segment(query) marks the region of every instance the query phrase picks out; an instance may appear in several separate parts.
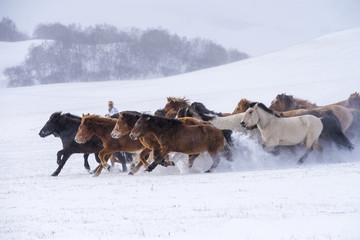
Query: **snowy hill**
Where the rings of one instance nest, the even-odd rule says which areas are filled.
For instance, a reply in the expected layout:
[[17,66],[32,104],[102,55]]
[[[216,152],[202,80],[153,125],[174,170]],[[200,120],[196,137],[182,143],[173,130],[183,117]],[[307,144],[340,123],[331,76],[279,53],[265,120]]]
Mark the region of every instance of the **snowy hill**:
[[[155,111],[165,105],[167,96],[186,97],[193,101],[203,102],[208,108],[223,112],[232,112],[239,100],[244,97],[269,104],[277,94],[285,92],[323,105],[346,99],[350,93],[360,90],[360,28],[332,34],[274,53],[224,66],[162,79],[45,85],[10,89],[0,89],[1,149],[0,174],[0,239],[7,239],[160,239],[172,239],[199,238],[216,239],[223,237],[235,239],[360,239],[360,232],[357,223],[360,218],[360,145],[351,153],[334,150],[314,155],[304,166],[298,167],[291,154],[278,158],[263,151],[257,142],[237,134],[233,136],[238,147],[234,163],[221,165],[217,173],[203,174],[204,165],[208,164],[209,159],[205,153],[195,161],[194,170],[186,170],[186,157],[177,155],[175,160],[177,167],[167,169],[160,167],[150,174],[140,173],[132,177],[125,174],[104,172],[97,178],[93,178],[83,170],[82,155],[73,155],[57,178],[49,177],[56,167],[56,152],[62,148],[59,139],[50,136],[44,140],[37,135],[53,111],[70,112],[74,114],[90,113],[105,114],[107,101],[112,99],[119,110]],[[89,163],[95,168],[95,160]]]
[[26,56],[28,52],[29,47],[33,45],[37,45],[41,44],[44,40],[27,40],[29,41],[9,42],[0,42],[0,56],[1,54],[0,63],[0,88],[2,88],[6,87],[7,83],[7,82],[4,75],[3,76],[3,72],[6,68],[16,66],[20,64],[24,61]]

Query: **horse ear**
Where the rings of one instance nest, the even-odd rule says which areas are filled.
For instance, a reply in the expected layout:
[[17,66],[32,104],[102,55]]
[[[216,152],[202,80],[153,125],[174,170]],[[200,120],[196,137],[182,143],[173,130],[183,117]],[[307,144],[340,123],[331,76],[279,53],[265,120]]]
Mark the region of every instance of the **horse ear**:
[[253,109],[257,110],[256,109],[258,108],[258,104],[260,103],[257,103],[253,106]]
[[144,119],[147,121],[149,121],[150,120],[150,116],[149,116]]

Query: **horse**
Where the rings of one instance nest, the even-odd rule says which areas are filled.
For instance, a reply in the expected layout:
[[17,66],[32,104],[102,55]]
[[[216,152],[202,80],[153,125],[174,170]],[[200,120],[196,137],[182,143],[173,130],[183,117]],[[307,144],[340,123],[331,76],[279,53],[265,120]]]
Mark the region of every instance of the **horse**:
[[[72,154],[77,153],[84,153],[84,166],[87,171],[90,171],[90,166],[88,162],[89,154],[94,153],[96,161],[100,164],[100,160],[98,156],[98,152],[102,149],[102,141],[98,137],[94,137],[86,144],[79,144],[74,141],[75,136],[78,128],[81,122],[81,118],[70,113],[62,114],[62,112],[54,112],[50,117],[39,133],[40,137],[44,138],[52,134],[56,137],[60,137],[61,141],[62,141],[63,149],[57,152],[57,161],[58,167],[51,176],[58,176],[67,161]],[[122,165],[123,171],[127,171],[126,164],[127,159],[132,157],[128,155],[124,155],[120,153],[116,153],[115,156],[112,156],[113,161],[119,161]]]
[[[225,130],[222,131],[209,124],[203,124],[191,125],[185,124],[181,121],[176,119],[170,119],[144,114],[143,113],[137,121],[129,136],[133,139],[138,139],[150,133],[156,137],[160,147],[154,150],[154,161],[146,170],[150,172],[171,152],[178,152],[192,155],[196,155],[207,151],[213,159],[213,164],[209,170],[214,169],[218,164],[220,160],[219,157],[219,153],[224,150],[225,144],[225,140],[231,144],[231,130]],[[191,168],[194,160],[189,160],[189,168]]]
[[[119,113],[119,116],[116,123],[114,128],[111,133],[112,138],[119,138],[126,135],[129,135],[136,122],[140,117],[142,113],[134,111],[124,111]],[[131,169],[129,174],[132,175],[139,170],[141,166],[148,167],[147,159],[149,158],[149,154],[153,151],[154,148],[159,148],[158,143],[155,137],[151,134],[147,134],[139,140],[144,147],[144,148],[139,155],[140,159],[139,163]],[[167,161],[160,162],[164,167],[176,165],[171,161]]]
[[[140,112],[130,111],[125,111],[120,113],[116,124],[111,134],[112,137],[117,138],[124,135],[129,134],[135,125],[135,124],[142,114]],[[139,140],[145,148],[140,154],[140,158],[142,161],[137,164],[131,171],[129,174],[133,174],[136,173],[146,160],[148,158],[148,154],[153,151],[160,148],[158,141],[155,136],[151,133],[147,133],[142,137],[139,138]],[[185,124],[189,124],[193,125],[200,124],[210,124],[210,123],[202,121],[189,117],[178,119]],[[174,166],[175,164],[171,161],[166,160],[165,162],[160,162],[164,166]],[[198,155],[189,155],[190,162],[193,162]],[[144,167],[148,167],[147,163]]]
[[360,110],[360,96],[358,92],[353,92],[355,93],[350,94],[349,98],[346,100],[345,100],[335,103],[334,104],[349,108],[351,108],[355,109]]
[[293,146],[305,142],[306,150],[304,154],[298,159],[298,164],[302,164],[312,150],[315,149],[322,152],[322,148],[318,143],[319,138],[323,131],[326,131],[326,135],[339,146],[343,146],[351,150],[353,147],[336,123],[330,126],[327,124],[333,124],[335,121],[328,121],[330,118],[320,119],[312,115],[305,115],[286,118],[282,118],[271,110],[261,103],[255,102],[250,104],[250,108],[246,111],[241,123],[242,127],[251,128],[255,125],[257,126],[261,134],[263,145],[267,151],[273,151],[276,146]]
[[275,99],[271,102],[271,104],[269,108],[270,109],[274,111],[282,112],[290,110],[301,109],[310,109],[318,107],[317,105],[306,100],[295,98],[291,95],[287,95],[283,93],[284,94],[278,94]]
[[[283,116],[297,116],[305,114],[310,114],[315,113],[323,115],[321,116],[326,116],[326,111],[331,110],[337,117],[341,123],[342,132],[346,133],[347,129],[353,124],[354,116],[356,114],[358,114],[358,110],[354,110],[335,104],[323,106],[318,106],[307,101],[308,100],[303,100],[295,98],[291,95],[281,94],[276,97],[272,102],[271,106],[268,108],[274,111],[282,112]],[[306,110],[311,110],[314,112],[306,112]],[[286,112],[291,110],[295,110],[291,112]]]
[[121,151],[132,153],[137,153],[143,149],[143,147],[139,141],[135,141],[130,139],[128,135],[123,136],[117,139],[112,138],[110,134],[115,126],[117,119],[101,117],[98,115],[83,115],[83,116],[77,132],[75,136],[75,141],[78,143],[85,143],[89,141],[92,137],[94,135],[98,137],[102,140],[103,145],[103,149],[99,151],[99,156],[101,163],[98,167],[94,175],[95,176],[99,176],[103,168],[109,168],[107,162],[111,155],[116,152]]
[[190,107],[190,103],[188,99],[184,98],[167,97],[167,102],[164,108],[162,109],[157,110],[154,114],[156,116],[170,118],[175,118],[176,115],[178,110],[185,107]]
[[249,108],[251,101],[247,100],[249,99],[244,98],[240,100],[237,105],[235,109],[232,113],[233,114],[243,113]]
[[195,102],[190,105],[190,103],[188,99],[184,98],[180,98],[168,97],[167,99],[167,103],[163,109],[160,109],[156,111],[154,115],[156,116],[170,118],[174,119],[177,115],[179,110],[186,108],[190,109],[195,113],[199,115],[200,115],[203,120],[207,121],[206,118],[209,118],[215,115],[220,116],[226,116],[231,114],[224,114],[215,112],[210,110],[205,107],[205,105],[199,102]]

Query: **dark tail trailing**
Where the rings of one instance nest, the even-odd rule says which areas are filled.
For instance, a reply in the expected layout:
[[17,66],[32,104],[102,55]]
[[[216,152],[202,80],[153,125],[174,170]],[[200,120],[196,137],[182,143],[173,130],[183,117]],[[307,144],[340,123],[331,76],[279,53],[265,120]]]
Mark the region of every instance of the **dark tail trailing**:
[[326,112],[328,116],[328,117],[321,118],[321,119],[323,126],[323,130],[321,134],[321,137],[328,139],[335,143],[338,148],[344,148],[350,150],[354,149],[354,146],[344,134],[341,129],[341,124],[337,117],[336,116],[331,110],[327,110]]

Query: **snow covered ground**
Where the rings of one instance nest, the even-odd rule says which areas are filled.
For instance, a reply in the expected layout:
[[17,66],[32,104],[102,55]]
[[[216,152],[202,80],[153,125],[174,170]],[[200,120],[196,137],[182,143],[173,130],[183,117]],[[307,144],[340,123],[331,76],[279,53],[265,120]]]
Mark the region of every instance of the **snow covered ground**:
[[[163,79],[85,83],[59,84],[7,89],[0,89],[0,150],[0,239],[220,239],[360,239],[360,230],[358,226],[360,215],[360,148],[358,141],[352,153],[326,147],[323,154],[315,153],[300,167],[296,165],[296,156],[287,151],[277,156],[264,152],[256,141],[240,134],[234,134],[234,159],[233,163],[223,162],[215,173],[207,174],[202,173],[212,163],[206,153],[196,160],[192,171],[186,168],[186,158],[179,154],[173,156],[177,166],[172,168],[159,167],[152,173],[140,172],[133,177],[123,173],[105,171],[96,179],[84,171],[82,155],[73,155],[69,160],[58,177],[49,177],[56,168],[56,152],[61,149],[60,140],[52,136],[40,138],[38,133],[53,112],[60,111],[76,114],[89,113],[106,114],[107,100],[113,100],[118,110],[132,110],[153,112],[165,105],[167,96],[183,97],[202,102],[210,109],[223,112],[232,112],[239,100],[244,97],[269,104],[277,94],[285,92],[323,105],[346,99],[350,93],[360,90],[360,27],[322,37],[306,43],[263,56],[223,66]],[[91,155],[90,164],[93,168],[97,165]]]

